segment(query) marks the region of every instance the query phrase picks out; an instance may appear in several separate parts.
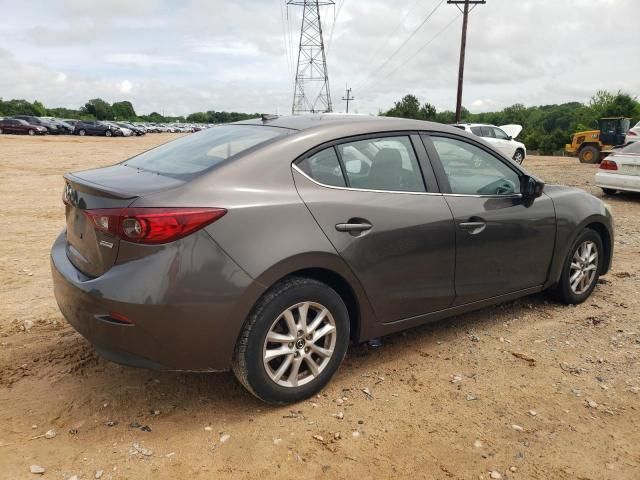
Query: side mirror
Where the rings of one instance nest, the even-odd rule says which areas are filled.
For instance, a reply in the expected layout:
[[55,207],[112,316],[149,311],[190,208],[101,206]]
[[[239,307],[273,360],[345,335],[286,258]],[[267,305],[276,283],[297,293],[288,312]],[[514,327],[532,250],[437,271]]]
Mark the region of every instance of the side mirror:
[[514,139],[513,138],[512,136],[508,136],[508,140],[510,141]]
[[534,199],[539,197],[543,194],[545,183],[535,177],[527,175],[523,175],[521,178],[521,192],[526,205],[530,205]]

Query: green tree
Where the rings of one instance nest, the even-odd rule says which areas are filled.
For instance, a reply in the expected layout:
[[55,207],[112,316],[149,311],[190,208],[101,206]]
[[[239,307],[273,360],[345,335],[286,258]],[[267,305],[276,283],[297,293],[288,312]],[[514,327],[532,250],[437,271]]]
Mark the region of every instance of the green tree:
[[81,110],[85,113],[92,115],[99,120],[113,120],[114,117],[111,105],[105,101],[99,98],[95,98],[88,101]]
[[127,101],[122,101],[120,102],[115,102],[111,107],[112,113],[114,118],[118,120],[135,120],[137,117],[136,113],[131,102]]

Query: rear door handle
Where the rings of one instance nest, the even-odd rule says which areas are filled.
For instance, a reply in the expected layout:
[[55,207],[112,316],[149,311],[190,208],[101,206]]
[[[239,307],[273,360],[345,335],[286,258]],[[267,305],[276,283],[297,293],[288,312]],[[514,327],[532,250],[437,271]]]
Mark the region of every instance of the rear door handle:
[[359,233],[370,230],[372,228],[372,224],[365,222],[359,222],[357,223],[339,223],[335,225],[335,229],[340,232],[350,232]]
[[471,234],[477,234],[482,232],[486,227],[486,223],[478,221],[471,221],[459,223],[459,228],[463,230],[467,231]]

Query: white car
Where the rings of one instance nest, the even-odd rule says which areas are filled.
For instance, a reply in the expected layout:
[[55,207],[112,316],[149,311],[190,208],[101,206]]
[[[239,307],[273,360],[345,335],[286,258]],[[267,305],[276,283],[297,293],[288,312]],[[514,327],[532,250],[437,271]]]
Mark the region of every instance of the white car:
[[512,159],[521,165],[526,156],[526,148],[524,144],[514,140],[520,133],[523,127],[520,125],[505,125],[498,127],[486,124],[455,124],[454,126],[474,134],[482,138],[493,146],[506,156]]
[[625,138],[625,144],[632,142],[635,142],[640,141],[640,122],[639,122],[627,132]]
[[603,190],[606,195],[613,195],[619,191],[634,192],[640,192],[640,142],[636,141],[616,151],[605,158],[600,164],[600,166],[595,176],[595,184]]

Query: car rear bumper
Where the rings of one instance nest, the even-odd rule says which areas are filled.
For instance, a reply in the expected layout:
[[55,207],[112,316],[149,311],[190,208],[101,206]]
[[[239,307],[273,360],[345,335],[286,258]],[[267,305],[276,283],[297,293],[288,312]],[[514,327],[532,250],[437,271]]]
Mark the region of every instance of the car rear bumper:
[[640,176],[636,175],[627,175],[616,173],[599,172],[596,173],[595,180],[595,185],[601,188],[606,188],[614,190],[619,190],[636,192],[640,192]]
[[[65,231],[56,240],[51,251],[51,264],[55,297],[62,314],[73,327],[94,345],[99,353],[109,360],[140,367],[170,370],[193,371],[220,371],[229,369],[237,337],[247,312],[242,308],[244,295],[251,290],[254,281],[232,261],[205,232],[201,231],[161,248],[152,247],[152,253],[114,266],[101,277],[89,278],[75,268],[67,257]],[[133,323],[128,324],[117,321],[122,315]]]

